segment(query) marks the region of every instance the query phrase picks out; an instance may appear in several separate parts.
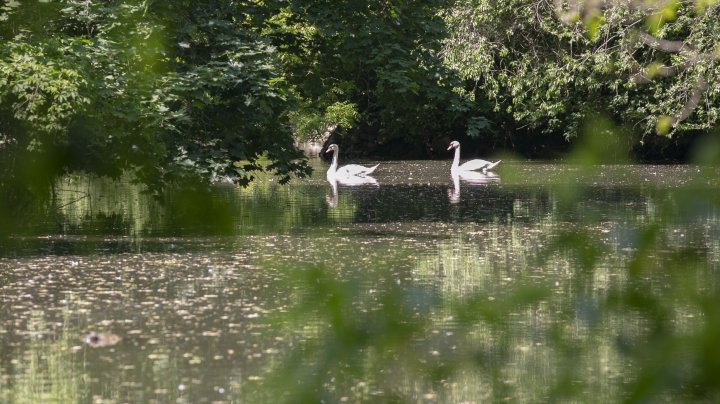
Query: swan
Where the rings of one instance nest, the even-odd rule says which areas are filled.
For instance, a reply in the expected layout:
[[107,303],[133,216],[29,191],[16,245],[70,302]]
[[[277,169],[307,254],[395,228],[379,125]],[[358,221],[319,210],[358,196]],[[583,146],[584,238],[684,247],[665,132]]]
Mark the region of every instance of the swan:
[[333,157],[332,162],[327,172],[328,181],[332,181],[332,179],[348,179],[354,177],[364,177],[372,173],[379,165],[379,164],[372,167],[367,167],[355,164],[349,164],[338,168],[338,164],[339,146],[336,144],[331,144],[327,149],[325,153],[333,152]]
[[466,162],[461,165],[459,164],[460,158],[460,143],[457,141],[451,141],[447,150],[455,149],[454,157],[451,169],[451,173],[459,173],[480,170],[484,173],[490,170],[500,163],[501,159],[495,162],[494,163],[483,159],[474,159]]

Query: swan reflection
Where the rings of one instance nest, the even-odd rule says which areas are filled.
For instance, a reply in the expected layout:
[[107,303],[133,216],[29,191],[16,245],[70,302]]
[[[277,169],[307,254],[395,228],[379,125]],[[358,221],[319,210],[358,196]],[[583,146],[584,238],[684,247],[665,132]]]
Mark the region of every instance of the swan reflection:
[[453,204],[460,202],[461,186],[461,182],[470,185],[483,185],[493,183],[500,183],[500,178],[497,174],[490,172],[463,171],[461,172],[452,172],[451,177],[453,181],[453,188],[449,188],[447,193],[448,193],[449,202]]
[[361,186],[379,187],[379,184],[375,178],[365,175],[367,176],[361,177],[328,178],[332,191],[332,195],[326,196],[326,203],[331,207],[336,207],[338,203],[338,185],[350,187]]

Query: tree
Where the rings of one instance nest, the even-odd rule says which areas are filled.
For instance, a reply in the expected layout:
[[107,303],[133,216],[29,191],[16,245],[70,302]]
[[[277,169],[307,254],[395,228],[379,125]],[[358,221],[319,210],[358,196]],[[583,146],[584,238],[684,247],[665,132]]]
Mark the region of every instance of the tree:
[[426,156],[432,143],[441,139],[444,143],[448,136],[465,130],[469,120],[479,118],[468,97],[462,93],[462,83],[455,74],[444,66],[438,56],[440,41],[446,34],[446,28],[438,13],[448,3],[440,0],[417,2],[386,0],[370,2],[359,0],[328,1],[324,0],[295,0],[288,2],[278,2],[275,10],[266,18],[262,32],[277,47],[284,73],[301,103],[293,118],[295,129],[301,136],[314,137],[334,127],[343,135],[343,143],[352,145],[347,151],[403,156]]
[[477,82],[478,97],[488,97],[497,112],[508,112],[517,122],[544,133],[562,132],[568,140],[577,136],[579,126],[600,109],[617,121],[639,129],[638,144],[657,141],[651,134],[659,133],[674,137],[679,141],[697,131],[704,131],[716,126],[719,114],[717,86],[720,12],[716,2],[705,2],[706,7],[701,8],[692,3],[670,2],[625,2],[549,2],[475,0],[456,3],[445,16],[453,33],[445,44],[443,55],[448,64],[459,71],[463,78]]
[[309,168],[300,151],[294,147],[287,112],[294,103],[282,76],[276,72],[274,50],[261,37],[242,26],[243,4],[224,0],[200,5],[189,1],[168,4],[140,2],[91,2],[67,0],[53,3],[12,3],[1,10],[0,82],[0,185],[35,185],[36,190],[46,189],[58,175],[71,171],[82,171],[116,178],[128,171],[155,191],[168,184],[225,177],[241,183],[251,181],[254,171],[268,169],[287,182],[292,175],[308,175]]

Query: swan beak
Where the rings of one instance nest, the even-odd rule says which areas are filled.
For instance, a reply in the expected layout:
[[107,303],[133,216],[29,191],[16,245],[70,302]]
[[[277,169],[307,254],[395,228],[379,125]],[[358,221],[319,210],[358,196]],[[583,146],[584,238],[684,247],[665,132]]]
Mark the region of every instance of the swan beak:
[[453,145],[451,143],[447,149],[448,151],[452,149],[453,149]]

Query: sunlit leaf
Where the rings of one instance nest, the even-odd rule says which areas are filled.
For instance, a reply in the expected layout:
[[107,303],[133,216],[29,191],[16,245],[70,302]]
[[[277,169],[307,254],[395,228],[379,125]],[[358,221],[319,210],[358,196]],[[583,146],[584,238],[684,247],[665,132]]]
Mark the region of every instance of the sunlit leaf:
[[669,116],[663,115],[658,118],[656,126],[656,130],[658,134],[668,136],[672,128],[673,123],[673,119]]

